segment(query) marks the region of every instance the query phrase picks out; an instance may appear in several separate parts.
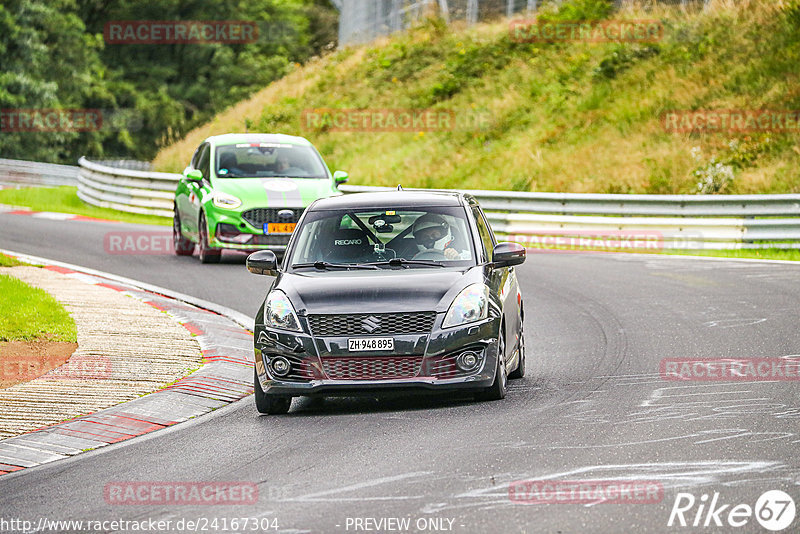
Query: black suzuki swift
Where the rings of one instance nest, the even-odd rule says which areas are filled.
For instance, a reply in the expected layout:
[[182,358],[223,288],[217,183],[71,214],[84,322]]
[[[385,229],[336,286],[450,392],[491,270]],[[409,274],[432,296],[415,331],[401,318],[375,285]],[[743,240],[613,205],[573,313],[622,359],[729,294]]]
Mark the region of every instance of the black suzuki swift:
[[255,399],[258,412],[272,414],[287,413],[293,396],[350,395],[395,389],[457,390],[474,394],[481,401],[505,398],[508,378],[523,377],[525,370],[522,297],[514,266],[525,261],[525,249],[516,243],[497,243],[480,207],[471,194],[399,191],[347,195],[318,200],[306,209],[291,239],[280,267],[272,251],[258,251],[247,258],[248,271],[276,277],[259,312],[255,323]]

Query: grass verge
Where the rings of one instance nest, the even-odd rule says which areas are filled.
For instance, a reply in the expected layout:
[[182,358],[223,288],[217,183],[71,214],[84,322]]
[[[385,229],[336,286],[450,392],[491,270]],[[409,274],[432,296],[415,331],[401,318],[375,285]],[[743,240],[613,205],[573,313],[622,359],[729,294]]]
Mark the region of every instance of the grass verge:
[[741,250],[700,251],[672,252],[665,252],[671,255],[685,255],[732,258],[747,259],[762,259],[773,260],[800,261],[800,250],[776,249],[765,249],[757,250],[743,249]]
[[96,207],[85,203],[77,197],[77,188],[72,186],[60,186],[62,187],[47,188],[41,187],[0,190],[0,204],[10,205],[30,208],[31,210],[74,214],[84,216],[130,223],[157,225],[171,225],[171,218],[123,212],[107,208]]
[[0,275],[0,331],[0,341],[28,341],[39,340],[73,342],[77,342],[77,334],[75,322],[58,301],[45,291],[31,286],[9,275]]
[[800,261],[800,250],[778,249],[767,249],[753,250],[749,249],[735,250],[667,250],[663,251],[627,250],[622,249],[610,250],[576,250],[572,248],[554,246],[529,250],[528,254],[552,253],[587,253],[610,254],[647,254],[656,256],[663,254],[674,256],[698,256],[727,258],[773,260],[794,261]]
[[10,256],[4,254],[0,254],[0,267],[11,267],[29,265]]

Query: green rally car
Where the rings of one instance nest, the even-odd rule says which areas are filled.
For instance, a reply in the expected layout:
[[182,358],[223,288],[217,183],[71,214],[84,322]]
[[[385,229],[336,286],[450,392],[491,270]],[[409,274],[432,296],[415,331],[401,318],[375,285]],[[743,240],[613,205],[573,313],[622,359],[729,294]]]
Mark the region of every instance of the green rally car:
[[282,254],[297,223],[305,208],[317,199],[341,194],[337,187],[348,180],[348,174],[340,170],[332,174],[314,146],[304,138],[278,134],[227,134],[208,138],[197,148],[188,167],[184,171],[175,191],[173,229],[174,248],[177,255],[192,255],[197,245],[201,263],[219,263],[223,248],[250,251],[267,249]]

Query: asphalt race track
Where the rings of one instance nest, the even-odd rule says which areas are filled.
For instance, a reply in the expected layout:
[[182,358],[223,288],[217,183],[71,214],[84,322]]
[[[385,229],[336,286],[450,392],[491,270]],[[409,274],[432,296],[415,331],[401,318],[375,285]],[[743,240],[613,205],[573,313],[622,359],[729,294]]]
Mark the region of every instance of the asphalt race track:
[[[661,379],[658,365],[665,358],[775,358],[800,353],[800,265],[603,254],[538,253],[518,269],[526,303],[527,378],[512,382],[506,401],[487,403],[440,397],[370,399],[296,400],[288,416],[259,417],[250,397],[188,423],[65,460],[0,477],[0,515],[7,519],[156,520],[273,518],[282,532],[376,532],[365,519],[410,518],[410,531],[493,532],[766,532],[753,517],[741,528],[666,526],[678,492],[713,496],[730,509],[741,503],[753,506],[764,491],[782,489],[800,503],[800,401],[797,381],[678,382]],[[254,315],[270,279],[246,273],[243,255],[225,256],[221,265],[201,265],[195,257],[111,255],[104,252],[103,235],[110,231],[154,230],[150,227],[79,221],[57,221],[0,213],[0,248],[36,255],[117,274],[183,292]],[[106,484],[125,481],[256,481],[260,499],[256,505],[177,506],[111,505],[103,499]],[[511,480],[653,480],[663,485],[663,500],[649,504],[575,503],[524,504],[508,498]],[[399,532],[389,523],[383,523],[382,532]],[[697,505],[685,514],[693,522]]]

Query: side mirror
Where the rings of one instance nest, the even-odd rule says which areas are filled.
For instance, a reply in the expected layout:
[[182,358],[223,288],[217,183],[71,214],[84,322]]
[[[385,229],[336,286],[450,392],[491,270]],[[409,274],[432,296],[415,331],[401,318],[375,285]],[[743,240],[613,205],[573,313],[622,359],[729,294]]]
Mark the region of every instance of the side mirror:
[[187,180],[194,182],[199,182],[203,180],[203,176],[202,172],[198,169],[194,169],[184,173]]
[[349,177],[348,173],[344,171],[338,170],[333,173],[333,179],[337,186],[345,183],[348,181]]
[[521,264],[526,260],[526,249],[518,243],[506,242],[496,244],[493,251],[493,264],[497,267],[509,267]]
[[263,275],[278,276],[277,258],[274,251],[264,250],[262,251],[254,252],[247,257],[246,264],[248,271],[254,274]]

